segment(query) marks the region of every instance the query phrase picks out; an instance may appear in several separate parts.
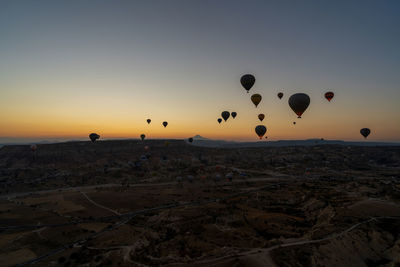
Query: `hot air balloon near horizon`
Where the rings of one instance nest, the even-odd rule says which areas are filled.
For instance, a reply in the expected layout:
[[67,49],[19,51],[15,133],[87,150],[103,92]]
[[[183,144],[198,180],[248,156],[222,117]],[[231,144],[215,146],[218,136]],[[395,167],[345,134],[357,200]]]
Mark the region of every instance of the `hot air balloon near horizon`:
[[163,128],[167,127],[168,123],[169,122],[165,121],[161,124],[165,127]]
[[265,117],[265,115],[261,113],[262,114],[258,114],[258,118],[260,121],[264,121],[263,120]]
[[241,84],[247,92],[248,94],[249,92],[249,91],[253,86],[255,82],[255,77],[251,74],[246,74],[242,76],[240,80]]
[[146,135],[145,134],[141,134],[140,137],[142,141],[145,139]]
[[360,131],[361,135],[365,138],[367,138],[371,132],[372,131],[368,128],[362,128]]
[[308,107],[310,103],[310,98],[307,94],[303,93],[296,93],[289,97],[288,103],[291,108],[298,116],[298,118],[301,118],[301,116],[305,111]]
[[36,152],[37,148],[37,145],[36,144],[32,144],[30,147],[30,148],[32,152]]
[[151,119],[148,119],[146,120],[149,125],[151,123]]
[[261,140],[262,138],[265,134],[267,130],[266,126],[263,125],[259,125],[255,127],[255,131],[257,135],[258,135]]
[[95,133],[91,133],[89,136],[90,140],[94,143],[96,140],[100,138],[100,135],[99,135]]
[[262,96],[259,94],[254,94],[251,96],[251,100],[255,106],[256,108],[261,101],[262,99]]

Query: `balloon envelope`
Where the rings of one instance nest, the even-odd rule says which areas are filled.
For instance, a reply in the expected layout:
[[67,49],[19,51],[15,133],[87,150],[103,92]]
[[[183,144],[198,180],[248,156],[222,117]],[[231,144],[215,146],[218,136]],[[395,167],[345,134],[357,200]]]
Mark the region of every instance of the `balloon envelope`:
[[308,107],[310,103],[310,98],[307,94],[301,93],[296,93],[291,96],[288,101],[289,105],[294,112],[298,115],[298,118],[301,118],[301,116],[305,111]]
[[325,98],[330,102],[333,97],[334,97],[334,93],[332,92],[326,92],[325,94]]
[[222,117],[226,122],[227,120],[230,116],[230,113],[227,111],[223,111],[221,114]]
[[258,135],[261,140],[262,138],[265,134],[267,130],[267,128],[263,125],[259,125],[255,127],[255,131],[257,135]]
[[253,75],[249,74],[246,74],[241,77],[240,81],[242,85],[248,93],[249,91],[253,86],[255,82],[255,77]]
[[223,119],[219,118],[217,120],[219,124],[223,121],[221,120]]
[[280,91],[277,95],[280,100],[283,96],[283,93],[281,92]]
[[231,112],[232,119],[233,117],[234,119],[237,115],[237,113],[235,112]]
[[260,102],[261,102],[262,98],[263,97],[259,94],[254,94],[251,96],[251,100],[256,107],[257,107]]
[[360,131],[361,135],[365,137],[363,138],[367,138],[368,136],[371,132],[372,131],[368,128],[362,128]]
[[191,144],[193,142],[193,138],[189,138],[188,140]]
[[147,123],[150,124],[151,123],[151,119],[147,119]]
[[141,134],[140,136],[141,140],[144,140],[146,136],[144,135],[146,134]]
[[93,142],[94,142],[101,137],[99,136],[101,135],[99,135],[95,133],[91,133],[89,136],[90,140]]
[[264,114],[258,114],[258,118],[260,121],[264,121],[262,120],[266,117],[265,116]]
[[168,122],[165,121],[162,123],[164,127],[167,127],[168,123]]

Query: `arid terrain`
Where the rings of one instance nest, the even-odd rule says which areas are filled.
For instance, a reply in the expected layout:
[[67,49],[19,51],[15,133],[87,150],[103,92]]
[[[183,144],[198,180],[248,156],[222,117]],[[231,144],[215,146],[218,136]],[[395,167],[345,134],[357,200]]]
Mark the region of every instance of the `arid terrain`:
[[18,145],[0,147],[0,265],[69,266],[333,266],[400,266],[400,147],[374,147],[331,145],[319,145],[303,147],[217,148],[199,147],[180,140],[121,141],[79,142],[39,145],[34,153],[29,146]]

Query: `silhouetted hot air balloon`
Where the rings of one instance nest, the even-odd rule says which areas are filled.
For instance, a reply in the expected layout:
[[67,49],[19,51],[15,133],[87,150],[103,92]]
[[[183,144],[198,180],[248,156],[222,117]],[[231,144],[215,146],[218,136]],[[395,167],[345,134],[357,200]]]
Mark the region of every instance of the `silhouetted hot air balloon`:
[[191,137],[187,140],[191,143],[193,142],[193,138]]
[[221,120],[223,119],[219,118],[217,120],[219,124],[223,121]]
[[34,152],[37,150],[37,145],[36,144],[32,144],[30,147],[31,151]]
[[99,135],[95,133],[91,133],[89,136],[90,140],[94,143],[96,140],[100,138],[100,135]]
[[266,117],[265,116],[264,114],[258,114],[258,118],[260,121],[264,121],[262,120]]
[[298,118],[301,118],[301,116],[305,111],[308,107],[310,103],[310,98],[307,94],[301,93],[296,93],[291,96],[288,101],[289,105],[294,112],[298,115]]
[[293,124],[295,125],[296,123],[294,120]]
[[165,121],[161,124],[165,127],[167,127],[168,123],[169,122]]
[[237,113],[235,112],[231,112],[232,119],[233,117],[234,119],[237,115]]
[[147,123],[150,124],[151,123],[151,119],[147,119]]
[[253,94],[251,97],[251,101],[253,102],[256,107],[257,107],[260,102],[261,102],[262,96],[259,94]]
[[140,137],[142,141],[144,140],[146,136],[144,135],[146,134],[141,134]]
[[228,121],[226,120],[230,117],[230,113],[227,111],[223,111],[221,114],[221,115],[225,122],[226,121]]
[[332,92],[326,92],[325,94],[325,98],[330,102],[333,97],[334,97],[334,93]]
[[363,138],[367,138],[370,133],[371,132],[369,128],[362,128],[360,131],[361,135],[365,137]]
[[259,125],[255,127],[255,131],[257,135],[258,135],[261,140],[262,138],[266,132],[267,130],[267,128],[263,125]]
[[250,89],[251,89],[255,82],[255,78],[254,76],[250,74],[247,74],[242,76],[240,81],[242,85],[247,91],[247,93],[248,93]]
[[283,93],[281,92],[280,91],[277,95],[280,100],[283,96]]

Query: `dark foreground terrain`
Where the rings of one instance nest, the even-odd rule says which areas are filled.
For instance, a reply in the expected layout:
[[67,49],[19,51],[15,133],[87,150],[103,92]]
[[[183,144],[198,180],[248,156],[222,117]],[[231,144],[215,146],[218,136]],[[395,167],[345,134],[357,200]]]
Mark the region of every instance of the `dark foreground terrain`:
[[73,142],[39,146],[35,154],[26,146],[6,146],[0,149],[0,265],[32,264],[39,266],[189,266],[400,266],[400,147],[371,147],[328,145],[301,147],[239,148],[224,149],[197,147],[178,140],[150,140],[146,141],[102,141],[97,143]]

